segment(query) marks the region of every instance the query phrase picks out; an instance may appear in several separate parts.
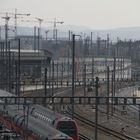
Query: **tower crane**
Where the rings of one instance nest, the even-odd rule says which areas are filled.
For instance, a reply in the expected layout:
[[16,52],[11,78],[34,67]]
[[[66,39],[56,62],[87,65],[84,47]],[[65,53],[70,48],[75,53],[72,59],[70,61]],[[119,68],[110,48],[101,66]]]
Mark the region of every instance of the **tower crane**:
[[43,21],[43,19],[39,18],[34,18],[37,19],[39,23],[39,27],[41,31],[41,25]]
[[[40,42],[41,38],[41,25],[43,21],[44,23],[44,20],[40,18],[34,18],[37,20],[20,20],[23,22],[38,22],[39,23],[38,34],[38,51],[39,53],[39,49],[41,45],[41,40]],[[36,49],[36,41],[35,41],[34,45],[35,51]],[[36,27],[34,28],[35,30],[35,35],[36,33]],[[36,40],[36,34],[35,36],[35,40]]]
[[57,30],[56,25],[59,24],[63,24],[65,22],[61,21],[57,21],[55,17],[54,20],[55,21],[49,21],[49,23],[53,23],[53,27],[54,25],[53,30],[53,39],[56,39],[57,37]]
[[9,18],[8,13],[4,13],[7,15],[4,17],[0,17],[4,19],[5,19],[5,35],[6,47],[7,48],[8,35],[8,23],[10,19],[10,16]]
[[10,16],[9,18],[7,11],[5,14],[5,17],[0,17],[3,19],[5,19],[5,39],[7,39],[8,27],[8,23],[10,19]]
[[5,84],[6,82],[5,86],[6,84],[6,90],[7,90],[9,86],[10,88],[9,84],[10,85],[9,83],[10,79],[9,81],[9,77],[8,73],[9,75],[8,70],[9,70],[11,69],[8,69],[9,63],[10,62],[8,58],[7,60],[8,56],[8,49],[9,51],[8,42],[8,23],[10,19],[10,16],[9,18],[8,13],[6,13],[6,16],[1,18],[5,19],[5,49],[4,47],[5,51],[5,61],[4,59],[5,63],[4,62],[5,66],[4,64],[5,72],[7,74],[4,75],[5,79]]
[[22,20],[20,21],[27,22],[39,22],[39,27],[41,32],[41,26],[42,22],[47,23],[52,23],[53,25],[53,39],[56,39],[57,37],[57,32],[56,25],[58,24],[62,24],[65,22],[61,21],[57,21],[55,17],[54,20],[55,21],[44,21],[43,19],[39,18],[34,18],[38,20],[39,21],[36,21],[32,20],[34,21],[28,20]]
[[43,21],[44,23],[44,20],[40,18],[34,18],[38,20],[20,20],[23,22],[38,22],[39,24],[39,37],[41,33],[41,25]]
[[17,13],[17,9],[15,9],[15,13],[7,12],[0,12],[0,14],[6,14],[6,18],[8,15],[13,15],[14,17],[11,16],[10,18],[14,18],[15,20],[15,38],[17,35],[17,18],[20,18],[16,16],[30,16],[30,14],[28,12],[27,14],[23,13]]

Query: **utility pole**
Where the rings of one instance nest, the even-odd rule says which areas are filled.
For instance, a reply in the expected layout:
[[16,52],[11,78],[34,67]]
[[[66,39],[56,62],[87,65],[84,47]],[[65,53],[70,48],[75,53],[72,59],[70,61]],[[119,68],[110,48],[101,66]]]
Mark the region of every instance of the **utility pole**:
[[63,84],[63,74],[64,70],[63,72],[64,68],[64,65],[62,61],[61,66],[61,87]]
[[101,38],[99,37],[97,37],[97,56],[100,56],[101,42]]
[[140,104],[139,106],[139,126],[140,124]]
[[69,82],[69,77],[71,73],[70,72],[70,64],[72,63],[70,63],[71,49],[70,50],[71,42],[72,33],[69,29],[68,36],[68,40],[69,38],[68,43],[68,61],[67,65],[68,73],[68,84]]
[[8,76],[8,91],[11,92],[11,74],[12,76],[11,71],[11,56],[10,45],[10,41],[8,41],[8,74],[7,72]]
[[109,34],[107,34],[107,45],[106,43],[107,47],[107,56],[110,56],[109,47],[109,42],[110,38],[109,40]]
[[41,35],[41,25],[43,21],[43,19],[39,18],[35,18],[38,20],[39,24],[40,33],[39,36]]
[[106,67],[107,65],[107,57],[109,57],[109,34],[107,34],[106,47],[106,57],[105,62],[106,60]]
[[72,119],[74,116],[74,98],[73,98],[75,95],[75,37],[77,36],[81,36],[79,35],[72,34]]
[[[52,60],[52,98],[54,95],[54,60]],[[55,105],[54,103],[52,108],[53,108],[54,111],[55,109]]]
[[56,67],[57,71],[57,90],[58,88],[58,80],[59,79],[58,72],[58,68],[59,64],[57,60],[57,69]]
[[[16,67],[17,71],[16,69],[17,74],[17,78],[16,81],[17,79],[16,84],[17,84],[16,89],[17,87],[16,92],[18,97],[20,97],[20,85],[21,87],[20,82],[20,78],[21,80],[20,75],[21,71],[20,68],[21,67],[20,62],[20,39],[18,39],[18,57]],[[19,108],[19,104],[20,100],[18,98],[18,110]]]
[[[44,87],[45,91],[45,97],[48,95],[47,94],[47,68],[45,68],[45,89]],[[45,101],[44,105],[46,106],[46,97],[45,99]]]
[[3,83],[2,79],[3,79],[2,75],[3,75],[2,71],[3,67],[2,62],[3,64],[2,51],[2,42],[0,40],[0,63],[1,61],[0,66],[0,89],[2,89],[2,83]]
[[[75,94],[75,89],[74,85],[75,83],[75,34],[72,34],[72,96],[73,98]],[[74,101],[72,97],[72,118],[75,116],[73,116],[74,114]]]
[[97,78],[96,76],[96,90],[95,95],[96,93],[96,98],[95,111],[95,140],[98,140],[98,98],[97,100],[98,94],[99,80],[98,76]]
[[51,70],[52,72],[51,66],[52,66],[50,61],[49,68],[49,90],[51,87]]
[[38,55],[39,53],[40,48],[42,48],[42,44],[41,33],[41,25],[43,21],[43,19],[39,18],[35,18],[37,19],[39,23],[38,34]]
[[[83,77],[84,89],[84,98],[86,95],[86,64],[84,63],[83,73]],[[85,100],[84,99],[84,101],[85,101]]]
[[[113,79],[114,83],[113,81],[113,88],[114,86],[113,91],[113,96],[115,97],[116,83],[116,48],[114,48],[114,62],[113,75]],[[115,109],[115,108],[114,107],[114,109]]]
[[52,60],[52,96],[54,96],[54,60]]
[[[114,75],[113,69],[112,71],[111,84],[111,89],[112,95],[110,96],[114,97],[114,92],[113,94],[114,90],[114,85],[113,87],[114,84],[113,83],[114,79],[113,81]],[[113,116],[114,110],[114,108],[113,110],[114,106],[113,101],[114,101],[112,97],[111,101],[112,99],[111,104],[111,116]]]
[[35,25],[34,27],[34,51],[36,51],[36,29],[37,29]]
[[109,75],[110,75],[109,66],[107,66],[107,98],[108,96],[107,103],[107,120],[109,120],[109,85],[110,83],[109,78],[110,80]]
[[45,31],[46,35],[46,42],[48,38],[48,34],[50,30],[47,30]]
[[37,47],[38,55],[39,55],[40,43],[40,28],[38,28],[38,49]]
[[1,25],[0,28],[0,42],[2,37],[1,36],[2,31],[1,33]]
[[91,31],[91,43],[92,55],[92,83],[94,80],[94,50],[92,38],[93,37],[93,33]]
[[8,13],[6,13],[6,16],[1,18],[5,19],[5,49],[4,54],[5,52],[5,58],[4,56],[5,60],[5,86],[7,91],[8,89],[7,90],[8,82],[8,23],[10,19],[10,16],[9,18]]
[[17,65],[18,71],[17,70],[18,74],[18,80],[17,78],[18,82],[18,97],[20,97],[20,75],[21,71],[20,66],[21,68],[20,61],[20,39],[18,39],[18,67]]

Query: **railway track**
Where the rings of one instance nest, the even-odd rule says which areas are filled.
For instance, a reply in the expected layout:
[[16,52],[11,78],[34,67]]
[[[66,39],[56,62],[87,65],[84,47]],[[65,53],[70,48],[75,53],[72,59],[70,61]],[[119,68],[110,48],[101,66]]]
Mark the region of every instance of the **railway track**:
[[[44,90],[43,92],[44,88],[40,89],[32,89],[28,91],[23,91],[25,92],[21,95],[25,97],[28,96],[44,96]],[[67,92],[72,88],[67,87],[69,88],[62,88],[54,89],[53,94],[55,95],[59,94],[63,92]],[[51,89],[52,91],[51,87],[47,92],[48,95],[52,94]],[[36,91],[36,92],[35,93],[35,91]],[[40,92],[39,93],[39,91],[40,91]]]
[[91,140],[91,139],[84,135],[80,133],[79,135],[80,139],[81,140]]
[[[111,135],[115,137],[120,139],[121,140],[137,140],[137,139],[130,136],[124,134],[120,132],[118,132],[114,130],[108,128],[98,124],[98,129],[101,131]],[[76,113],[74,113],[74,118],[86,124],[87,125],[94,127],[95,127],[95,123],[87,119]]]

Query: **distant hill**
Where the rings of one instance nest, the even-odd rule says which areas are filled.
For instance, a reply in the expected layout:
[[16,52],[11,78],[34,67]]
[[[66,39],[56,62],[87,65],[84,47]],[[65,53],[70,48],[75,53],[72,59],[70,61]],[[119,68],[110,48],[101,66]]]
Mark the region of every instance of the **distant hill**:
[[114,40],[116,40],[118,36],[119,39],[126,40],[124,39],[128,40],[132,39],[133,40],[140,40],[140,27],[130,27],[126,28],[119,28],[107,30],[104,30],[94,31],[100,35],[98,36],[102,36],[100,37],[105,38],[106,34],[109,34],[111,39]]
[[[124,39],[128,40],[132,39],[133,40],[140,40],[140,27],[132,27],[124,28],[120,28],[105,30],[95,30],[88,28],[84,26],[67,25],[60,25],[62,26],[57,26],[58,32],[58,38],[68,38],[68,32],[70,29],[73,33],[78,34],[82,34],[84,37],[84,32],[86,35],[90,35],[91,32],[93,32],[93,37],[95,41],[97,37],[97,36],[102,37],[100,38],[106,39],[107,34],[109,34],[111,40],[115,41],[116,39],[117,41],[117,36],[119,39],[126,40]],[[34,35],[34,28],[32,27],[18,27],[18,35]],[[43,37],[46,37],[45,31],[48,30],[49,30],[47,38],[52,38],[52,27],[43,28],[42,26],[42,33]],[[13,36],[15,34],[11,31],[9,31],[9,36]],[[4,37],[4,32],[2,32],[2,37]],[[11,29],[13,29],[13,27],[8,27]]]

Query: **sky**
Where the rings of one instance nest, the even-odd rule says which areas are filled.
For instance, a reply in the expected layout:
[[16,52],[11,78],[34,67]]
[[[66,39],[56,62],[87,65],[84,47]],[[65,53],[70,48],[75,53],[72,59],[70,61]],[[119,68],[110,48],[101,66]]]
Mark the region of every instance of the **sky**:
[[[14,9],[17,8],[18,13],[30,13],[31,15],[30,17],[26,17],[25,20],[27,19],[34,20],[35,17],[38,17],[44,19],[44,21],[53,21],[55,17],[58,21],[64,21],[65,26],[66,25],[73,25],[84,26],[93,29],[109,29],[123,27],[129,27],[140,26],[140,0],[0,0],[0,12],[14,12]],[[3,24],[4,20],[0,18],[0,24]],[[32,23],[23,23],[33,25],[36,24],[32,22]],[[20,19],[18,19],[19,21],[18,25],[19,24],[24,24],[20,23]],[[0,16],[3,17],[2,13]],[[12,25],[12,21],[11,19],[11,23]]]

